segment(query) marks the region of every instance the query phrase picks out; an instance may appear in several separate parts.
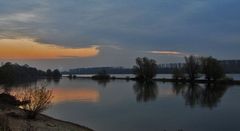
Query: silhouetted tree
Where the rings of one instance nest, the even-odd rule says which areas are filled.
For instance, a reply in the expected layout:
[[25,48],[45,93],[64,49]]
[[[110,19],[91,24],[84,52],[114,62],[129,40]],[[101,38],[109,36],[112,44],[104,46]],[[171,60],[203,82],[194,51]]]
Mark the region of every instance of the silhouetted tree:
[[105,71],[107,70],[102,70],[98,72],[99,73],[93,76],[92,75],[92,79],[99,80],[107,80],[111,78],[111,76]]
[[191,82],[194,82],[197,78],[201,77],[199,76],[200,70],[200,62],[198,57],[192,56],[188,56],[190,57],[185,57],[185,67],[184,67],[187,74],[188,78]]
[[41,77],[45,76],[45,72],[29,66],[28,65],[24,65],[22,66],[17,64],[13,64],[9,62],[6,63],[0,67],[0,82],[8,82],[8,83],[12,82],[28,80],[35,80]]
[[221,66],[217,59],[210,57],[202,57],[201,60],[202,73],[206,76],[204,77],[209,81],[213,80],[215,81],[224,77],[225,75],[225,74],[222,67]]
[[150,81],[156,76],[157,72],[157,65],[155,60],[146,58],[147,57],[141,58],[138,57],[136,60],[136,63],[137,65],[133,67],[133,71],[136,76],[137,79],[140,80],[146,81]]
[[177,81],[180,80],[184,80],[185,79],[185,75],[183,71],[183,69],[177,68],[175,69],[174,70],[172,76],[173,79]]
[[51,69],[47,69],[46,73],[47,77],[52,77],[52,70]]
[[57,69],[55,69],[52,73],[52,77],[56,78],[60,78],[61,76],[61,74],[59,70]]

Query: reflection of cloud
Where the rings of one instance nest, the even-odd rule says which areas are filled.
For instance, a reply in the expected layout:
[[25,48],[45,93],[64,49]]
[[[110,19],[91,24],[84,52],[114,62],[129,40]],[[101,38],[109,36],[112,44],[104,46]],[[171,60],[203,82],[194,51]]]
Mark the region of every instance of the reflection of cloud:
[[164,55],[170,55],[183,56],[187,56],[188,54],[182,52],[174,51],[147,51],[147,53],[155,54]]
[[0,42],[0,59],[58,59],[62,58],[81,57],[92,57],[98,55],[100,49],[96,46],[89,47],[83,48],[68,48],[60,46],[49,44],[44,44],[36,42],[32,39],[1,39]]
[[51,89],[53,90],[53,96],[54,96],[52,101],[54,104],[70,101],[76,101],[93,102],[98,102],[99,100],[100,95],[99,92],[93,89],[83,89],[67,88],[68,89],[60,88],[55,88]]

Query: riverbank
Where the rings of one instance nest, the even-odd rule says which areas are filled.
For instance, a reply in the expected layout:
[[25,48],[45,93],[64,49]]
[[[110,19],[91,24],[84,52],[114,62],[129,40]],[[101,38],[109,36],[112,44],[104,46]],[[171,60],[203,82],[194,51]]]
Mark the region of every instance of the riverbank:
[[93,130],[86,127],[69,122],[64,121],[52,118],[48,116],[42,114],[38,115],[36,119],[32,120],[28,119],[26,119],[24,111],[18,108],[13,107],[9,106],[2,106],[1,104],[0,111],[0,131],[45,131],[93,131]]

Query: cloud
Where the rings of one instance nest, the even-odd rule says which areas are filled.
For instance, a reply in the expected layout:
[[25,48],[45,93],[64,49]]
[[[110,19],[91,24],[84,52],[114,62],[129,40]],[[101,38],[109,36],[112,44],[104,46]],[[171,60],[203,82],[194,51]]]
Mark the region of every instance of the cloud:
[[5,23],[14,21],[15,22],[30,22],[34,20],[36,20],[36,18],[35,14],[29,13],[17,13],[10,15],[0,16],[0,19],[1,23],[4,22],[5,22]]
[[69,48],[52,44],[44,44],[34,41],[34,39],[29,39],[25,38],[23,39],[1,39],[0,42],[0,59],[5,60],[27,60],[46,59],[57,59],[79,57],[79,58],[92,57],[97,56],[100,51],[100,49],[96,46],[87,47],[81,48]]
[[154,54],[164,55],[168,55],[181,56],[188,56],[188,54],[186,53],[175,51],[146,51],[147,53]]

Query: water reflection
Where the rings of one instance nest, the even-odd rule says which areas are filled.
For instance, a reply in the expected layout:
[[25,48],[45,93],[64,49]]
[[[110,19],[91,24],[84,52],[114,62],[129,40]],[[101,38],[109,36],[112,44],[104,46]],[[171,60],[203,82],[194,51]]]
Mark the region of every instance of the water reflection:
[[[51,102],[54,104],[58,104],[68,102],[75,102],[73,101],[82,102],[98,102],[100,98],[100,94],[97,90],[93,89],[86,89],[82,88],[78,89],[74,88],[59,88],[55,87],[57,88],[53,88],[49,89],[52,91],[53,98]],[[15,96],[19,97],[17,98],[24,97],[24,94],[28,92],[25,91],[27,91],[31,88],[33,88],[36,86],[31,86],[25,87],[21,86],[23,87],[11,88],[8,93],[14,96]]]
[[79,88],[81,89],[71,88],[54,88],[52,89],[53,93],[53,101],[52,99],[53,104],[57,104],[65,102],[79,101],[84,102],[98,102],[100,98],[100,94],[97,90],[93,89],[87,89]]
[[5,83],[0,83],[0,88],[2,93],[3,92],[8,93],[14,88],[24,87],[24,88],[28,87],[32,87],[37,85],[41,83],[51,84],[53,82],[54,84],[58,84],[60,82],[60,78],[49,78],[45,79],[31,80],[29,80],[21,81]]
[[194,84],[182,84],[176,83],[174,84],[173,85],[173,90],[176,94],[177,95],[182,95],[185,100],[186,104],[187,105],[193,108],[198,105],[202,107],[206,107],[211,109],[218,106],[216,105],[218,104],[228,88],[226,85],[217,84],[208,84],[204,85]]
[[30,87],[36,85],[37,85],[38,82],[36,81],[31,81],[27,82],[22,82],[8,83],[4,83],[0,85],[1,93],[5,92],[3,93],[9,93],[14,89],[19,87],[23,88]]
[[105,87],[107,86],[107,85],[110,81],[110,79],[96,79],[96,81],[94,78],[94,82],[95,81],[99,84],[98,85]]
[[[84,87],[78,88],[67,88],[51,87],[50,90],[52,90],[53,96],[52,102],[53,104],[57,104],[67,102],[71,102],[75,101],[82,102],[98,102],[100,98],[100,94],[98,90],[91,88],[82,88]],[[37,85],[41,85],[43,83],[47,84],[45,85],[50,85],[52,82],[55,86],[56,85],[60,82],[60,79],[43,79],[43,80],[24,82],[17,83],[1,84],[0,87],[0,93],[7,93],[11,94],[15,96],[19,96],[25,93],[29,88],[33,88],[37,86]]]
[[47,79],[47,83],[52,83],[53,81],[54,84],[58,84],[60,82],[60,78],[47,78],[46,81]]
[[[141,103],[144,102],[148,102],[156,100],[160,96],[167,97],[169,96],[180,95],[184,98],[186,105],[193,108],[197,106],[206,107],[211,109],[217,106],[223,96],[228,88],[227,86],[223,85],[205,84],[207,85],[197,84],[193,84],[173,83],[173,87],[167,88],[158,87],[157,82],[137,82],[132,86],[136,96],[136,101]],[[56,104],[66,102],[76,101],[83,102],[99,102],[100,98],[100,94],[97,88],[87,88],[84,86],[79,88],[65,87],[56,87],[60,80],[52,79],[45,80],[41,80],[37,82],[17,83],[12,83],[8,84],[0,85],[0,92],[11,93],[12,91],[16,93],[16,92],[20,92],[21,89],[32,87],[36,86],[38,83],[42,83],[44,81],[48,83],[48,84],[53,83],[54,87],[51,87],[51,90],[53,90],[53,103]],[[97,80],[97,83],[102,86],[106,87],[108,83],[113,81],[107,80]]]
[[157,82],[136,82],[133,86],[134,92],[135,90],[136,98],[137,102],[147,102],[152,101],[156,99],[158,95],[158,87],[156,83]]

